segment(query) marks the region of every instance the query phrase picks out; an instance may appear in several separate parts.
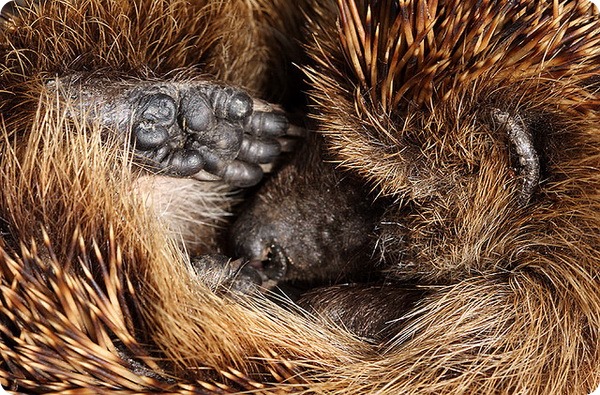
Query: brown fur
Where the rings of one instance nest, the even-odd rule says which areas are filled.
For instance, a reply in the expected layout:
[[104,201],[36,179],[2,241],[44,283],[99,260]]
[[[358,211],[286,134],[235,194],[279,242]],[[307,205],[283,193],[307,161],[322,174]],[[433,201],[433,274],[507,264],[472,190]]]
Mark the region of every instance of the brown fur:
[[[383,194],[398,199],[382,218],[381,249],[392,279],[444,284],[409,314],[408,324],[390,346],[392,372],[402,372],[401,378],[389,378],[398,385],[398,392],[455,392],[564,393],[589,392],[598,384],[599,261],[599,216],[598,185],[600,104],[597,87],[589,79],[598,75],[600,54],[600,23],[589,2],[518,2],[470,1],[438,3],[421,1],[401,3],[394,14],[391,1],[370,6],[361,1],[341,3],[341,40],[319,42],[312,49],[318,64],[312,78],[316,112],[329,147],[343,167],[360,173]],[[544,165],[543,176],[533,196],[524,204],[518,200],[521,184],[511,168],[509,142],[489,113],[495,108],[521,116],[533,134]]]
[[[267,99],[271,90],[282,91],[274,79],[286,63],[278,40],[287,35],[276,28],[296,29],[293,21],[256,15],[269,14],[273,2],[165,2],[83,1],[76,4],[54,1],[25,5],[8,21],[2,44],[2,193],[1,197],[2,239],[3,351],[2,384],[20,391],[42,392],[75,389],[113,393],[116,389],[148,392],[214,388],[200,380],[214,379],[249,386],[247,377],[264,370],[257,358],[273,358],[289,344],[284,334],[295,330],[292,321],[282,322],[258,315],[259,308],[250,309],[218,298],[193,274],[183,253],[174,247],[160,220],[143,208],[142,196],[131,193],[131,185],[136,181],[129,156],[114,141],[103,139],[99,126],[68,118],[60,98],[47,89],[46,80],[54,77],[86,72],[106,78],[141,79],[172,78],[174,73],[206,75],[232,83],[243,83],[245,88]],[[270,332],[281,334],[271,348],[263,342]],[[248,42],[239,40],[242,29]]]
[[[311,76],[315,111],[332,155],[382,193],[417,206],[407,214],[399,204],[388,209],[389,218],[406,220],[410,234],[389,230],[390,240],[408,239],[418,242],[406,254],[423,268],[396,266],[393,276],[440,283],[405,316],[401,331],[389,344],[371,345],[326,318],[285,310],[261,298],[224,298],[212,293],[190,269],[187,260],[161,222],[130,189],[138,173],[131,171],[131,159],[114,141],[102,139],[99,127],[67,118],[58,99],[46,90],[46,79],[77,72],[129,79],[167,78],[178,72],[208,74],[272,100],[280,89],[270,70],[287,72],[283,65],[270,63],[281,54],[281,34],[294,36],[297,2],[271,1],[141,2],[81,0],[76,7],[62,0],[31,4],[5,23],[0,45],[0,110],[2,117],[0,219],[0,334],[0,384],[20,392],[119,393],[213,393],[252,390],[258,393],[295,392],[345,394],[368,393],[588,393],[600,380],[598,264],[597,87],[586,87],[586,78],[598,73],[598,20],[579,2],[534,2],[547,11],[528,10],[546,17],[537,35],[556,38],[550,49],[536,43],[510,64],[519,46],[488,45],[496,50],[478,52],[463,46],[477,29],[475,14],[464,18],[473,22],[462,36],[448,38],[456,53],[439,43],[444,59],[471,59],[460,51],[491,61],[480,70],[468,62],[427,68],[438,59],[425,50],[448,27],[443,25],[424,35],[424,5],[437,12],[436,2],[405,2],[417,15],[398,36],[420,38],[422,45],[400,49],[414,58],[403,67],[372,63],[391,75],[383,90],[359,75],[375,75],[352,42],[359,19],[367,27],[365,5],[358,1],[359,16],[350,24],[352,11],[342,19],[341,42],[335,27],[336,7],[310,8],[316,42],[311,50],[317,63]],[[501,135],[483,120],[479,105],[489,98],[507,111],[521,111],[550,120],[548,175],[528,206],[514,203],[519,181],[511,173]],[[446,10],[479,10],[485,21],[511,22],[520,16],[489,1],[476,5],[450,0]],[[412,67],[422,70],[429,83],[411,82]],[[400,246],[385,249],[384,258],[393,264]],[[428,238],[432,229],[449,231],[441,240]],[[399,39],[381,26],[380,39]],[[453,125],[449,133],[440,133],[440,126]],[[404,135],[417,151],[405,148]],[[560,146],[562,137],[573,145]],[[356,3],[341,0],[343,8]]]
[[[363,231],[379,233],[364,270],[380,267],[386,278],[367,287],[334,286],[305,295],[302,301],[321,314],[365,337],[396,337],[387,345],[377,368],[389,372],[388,385],[398,393],[586,393],[598,385],[599,262],[598,239],[599,102],[597,80],[600,49],[598,16],[587,2],[513,2],[339,1],[341,26],[336,26],[328,9],[313,16],[315,40],[309,51],[315,65],[308,68],[317,127],[327,147],[327,160],[335,159],[338,174],[361,175],[367,187],[380,195],[376,203],[387,208],[382,216],[374,208],[367,211],[379,219],[375,228],[365,221]],[[258,213],[282,199],[293,202],[295,196],[312,196],[317,202],[342,201],[352,188],[323,177],[312,195],[309,179],[333,166],[321,163],[288,166],[260,193],[253,206],[239,220],[250,218],[260,237],[278,241],[278,248],[288,252],[294,270],[329,271],[332,283],[356,268],[339,264],[339,256],[352,256],[349,245],[330,259],[315,260],[293,241],[305,239],[315,227],[311,220],[284,222],[304,206],[315,205],[303,200],[271,211],[262,232]],[[541,163],[541,178],[531,193],[524,193],[522,169],[505,127],[493,116],[504,111],[522,122],[530,133]],[[415,307],[402,301],[412,293],[401,286],[406,283],[419,285],[425,295]],[[251,233],[234,236],[252,245],[256,236]],[[272,223],[289,231],[273,232]],[[332,231],[325,224],[318,231]],[[371,295],[380,292],[380,301]]]

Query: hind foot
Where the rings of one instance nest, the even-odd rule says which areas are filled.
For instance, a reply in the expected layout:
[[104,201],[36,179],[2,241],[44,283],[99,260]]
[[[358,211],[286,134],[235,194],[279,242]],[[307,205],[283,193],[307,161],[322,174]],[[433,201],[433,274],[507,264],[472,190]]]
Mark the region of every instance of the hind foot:
[[170,176],[183,177],[191,176],[202,180],[218,178],[234,186],[245,187],[257,184],[264,175],[260,165],[273,162],[282,150],[277,138],[284,135],[289,125],[284,114],[272,110],[266,103],[255,100],[241,89],[205,81],[112,83],[103,80],[79,82],[71,78],[67,80],[55,80],[51,83],[59,87],[63,96],[71,99],[69,103],[79,115],[83,114],[88,119],[101,122],[103,126],[115,130],[129,140],[139,161],[153,170]]
[[262,286],[262,281],[260,276],[254,268],[244,263],[240,260],[231,260],[223,255],[215,254],[205,254],[192,259],[191,264],[196,274],[203,283],[216,291],[223,291],[244,294],[250,294],[259,290]]
[[149,163],[168,174],[176,176],[192,176],[203,170],[219,177],[231,184],[238,186],[249,186],[258,183],[262,177],[262,171],[259,164],[272,162],[279,154],[281,149],[275,138],[284,134],[287,128],[287,119],[280,113],[254,111],[253,99],[245,92],[235,88],[206,83],[194,86],[180,86],[175,90],[154,87],[133,92],[128,99],[134,106],[131,137],[137,154],[147,159]]

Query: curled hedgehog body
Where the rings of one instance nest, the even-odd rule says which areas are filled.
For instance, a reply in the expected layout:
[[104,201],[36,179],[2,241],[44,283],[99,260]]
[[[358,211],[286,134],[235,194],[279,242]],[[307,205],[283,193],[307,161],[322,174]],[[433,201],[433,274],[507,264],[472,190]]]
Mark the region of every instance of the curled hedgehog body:
[[[589,393],[600,381],[600,325],[599,113],[600,18],[585,1],[357,1],[320,2],[250,1],[83,1],[75,4],[59,1],[24,4],[2,23],[0,108],[2,115],[0,230],[0,335],[0,384],[14,391],[30,393],[381,393]],[[320,133],[305,164],[298,158],[257,192],[258,199],[238,221],[234,245],[260,237],[259,246],[270,248],[275,240],[296,277],[273,279],[327,282],[350,278],[365,269],[379,274],[356,286],[336,285],[304,298],[314,313],[281,307],[257,294],[220,294],[193,268],[188,255],[222,250],[212,220],[232,204],[226,184],[205,180],[213,176],[243,186],[256,181],[256,164],[277,155],[269,141],[281,132],[283,122],[263,100],[277,101],[292,72],[280,53],[293,49],[305,19],[312,37],[307,44],[310,112]],[[161,183],[176,183],[182,177],[181,193],[198,201],[166,205],[184,205],[184,224],[157,216],[155,201],[148,210],[145,190],[156,200]],[[303,202],[325,221],[290,215],[284,197]],[[175,236],[193,224],[192,237]],[[337,168],[321,161],[320,155],[340,163]],[[293,219],[291,230],[273,225]],[[151,176],[141,165],[168,177]],[[256,212],[269,212],[268,221],[260,220]]]
[[[387,383],[398,393],[571,393],[591,391],[597,381],[597,332],[598,278],[597,193],[598,145],[598,17],[586,2],[363,2],[339,2],[339,31],[331,20],[314,25],[316,42],[309,50],[315,65],[307,68],[314,116],[324,146],[325,160],[339,165],[320,163],[318,157],[310,164],[291,164],[266,185],[263,193],[234,226],[234,245],[252,259],[264,259],[264,250],[285,251],[284,263],[291,268],[289,280],[327,279],[331,282],[356,274],[357,266],[340,264],[338,258],[356,254],[356,247],[372,246],[360,256],[363,270],[380,272],[382,277],[365,285],[335,285],[304,296],[302,303],[341,326],[385,344],[381,360],[391,372]],[[333,199],[356,194],[356,176],[378,197],[362,216],[363,232],[372,234],[372,241],[358,240],[337,223],[347,218],[346,211],[324,214],[304,208],[326,206]],[[339,249],[330,261],[306,251],[306,246],[320,246],[329,236]],[[272,206],[274,201],[293,202],[298,193],[313,202]]]

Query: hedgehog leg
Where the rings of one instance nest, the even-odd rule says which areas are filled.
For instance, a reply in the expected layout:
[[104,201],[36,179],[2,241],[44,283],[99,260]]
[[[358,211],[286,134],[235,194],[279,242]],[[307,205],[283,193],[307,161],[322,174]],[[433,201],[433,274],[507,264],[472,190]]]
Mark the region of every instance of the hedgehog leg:
[[272,163],[282,150],[277,138],[285,134],[289,124],[285,115],[275,111],[266,103],[254,99],[243,90],[206,81],[158,82],[137,81],[125,83],[90,80],[82,82],[76,77],[65,77],[50,82],[49,86],[58,88],[64,98],[68,98],[69,107],[72,113],[93,122],[98,122],[104,127],[115,131],[130,141],[137,159],[152,170],[176,177],[194,177],[202,180],[219,178],[233,186],[246,187],[259,183],[263,174],[260,164]]
[[206,254],[192,258],[191,263],[195,272],[203,283],[213,290],[247,294],[254,292],[262,285],[261,277],[255,269],[241,260],[232,260],[225,256],[217,254]]

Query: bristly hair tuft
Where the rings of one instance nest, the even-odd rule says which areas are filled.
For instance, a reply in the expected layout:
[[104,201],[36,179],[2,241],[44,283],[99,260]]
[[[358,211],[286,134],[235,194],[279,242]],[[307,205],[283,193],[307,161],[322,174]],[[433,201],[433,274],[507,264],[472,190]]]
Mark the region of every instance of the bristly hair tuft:
[[588,0],[535,2],[527,1],[500,2],[488,0],[449,1],[413,0],[384,0],[376,2],[367,2],[363,0],[338,0],[340,12],[340,34],[343,53],[350,67],[354,85],[374,103],[380,103],[383,112],[392,111],[409,103],[422,104],[434,98],[443,100],[460,88],[484,75],[498,80],[516,78],[591,78],[590,65],[597,61],[600,37],[593,6]]

